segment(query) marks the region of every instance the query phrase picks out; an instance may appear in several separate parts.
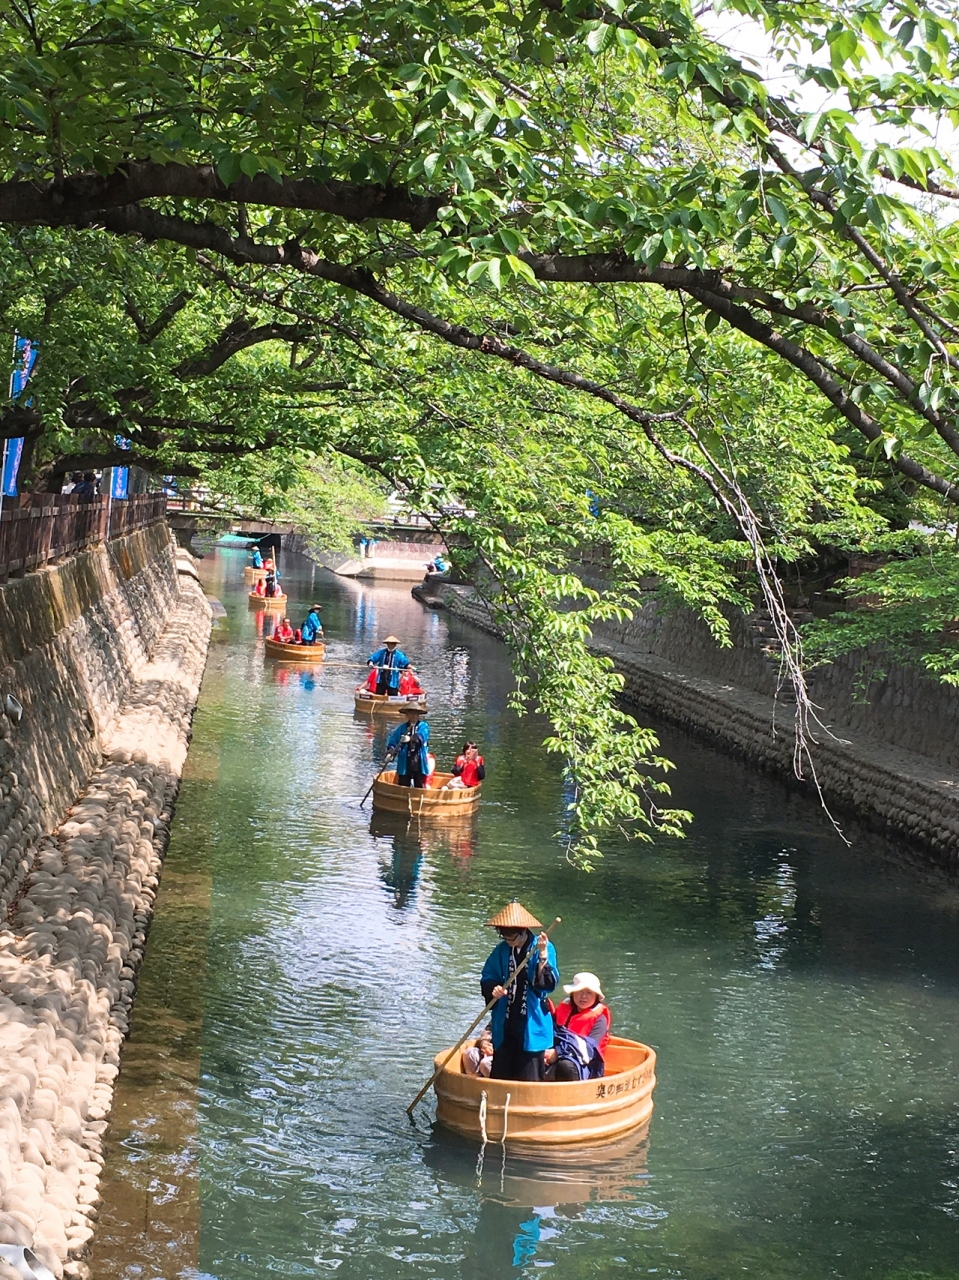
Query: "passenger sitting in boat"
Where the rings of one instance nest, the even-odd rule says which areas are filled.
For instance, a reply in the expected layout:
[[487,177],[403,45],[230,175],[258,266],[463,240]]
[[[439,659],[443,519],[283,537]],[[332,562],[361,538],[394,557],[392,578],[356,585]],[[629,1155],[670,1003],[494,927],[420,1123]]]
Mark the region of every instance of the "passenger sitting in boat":
[[[557,1031],[557,1041],[553,1048],[546,1051],[547,1079],[561,1081],[595,1078],[604,1075],[606,1050],[610,1039],[611,1015],[608,1007],[605,1003],[599,980],[594,973],[584,971],[574,975],[572,983],[563,987],[568,997],[554,1010],[554,1020]],[[575,1044],[580,1037],[586,1044]],[[561,1035],[562,1030],[571,1035]]]
[[312,645],[321,642],[323,638],[323,629],[320,617],[320,604],[314,603],[311,607],[309,612],[300,629],[301,633],[301,644]]
[[463,789],[477,787],[486,777],[483,757],[479,755],[477,747],[474,742],[469,741],[464,744],[463,752],[457,757],[453,767],[453,776],[443,789]]
[[379,674],[377,670],[373,669],[368,674],[365,684],[365,691],[371,694],[375,694],[376,691]]
[[254,590],[254,594],[262,597],[265,593],[264,579],[260,578],[256,583]]
[[465,1074],[486,1077],[490,1076],[492,1066],[493,1048],[491,1027],[487,1025],[474,1045],[464,1050],[462,1057],[462,1066]]
[[434,781],[436,766],[435,756],[431,753],[427,752],[426,761],[427,759],[427,767],[424,782],[424,786],[428,788],[434,785]]
[[425,786],[428,769],[427,746],[430,730],[423,710],[408,705],[403,712],[407,722],[396,727],[387,739],[387,749],[396,756],[396,784],[400,786],[421,788]]
[[279,625],[274,630],[273,639],[283,643],[291,643],[294,638],[294,632],[288,617],[285,617]]
[[378,680],[376,692],[381,695],[394,696],[398,694],[401,672],[409,668],[411,664],[407,656],[397,648],[398,638],[393,635],[387,635],[382,646],[369,656],[367,663],[378,670]]
[[[494,999],[491,1022],[494,1049],[491,1072],[492,1078],[543,1082],[545,1074],[544,1052],[553,1046],[554,1026],[544,999],[556,988],[559,978],[555,951],[544,931],[534,937],[533,930],[543,926],[515,899],[486,923],[498,931],[501,940],[487,959],[481,978],[481,992],[486,1003]],[[529,963],[520,972],[520,966],[529,954]]]
[[398,691],[401,696],[421,695],[424,691],[412,669],[402,671],[400,678]]

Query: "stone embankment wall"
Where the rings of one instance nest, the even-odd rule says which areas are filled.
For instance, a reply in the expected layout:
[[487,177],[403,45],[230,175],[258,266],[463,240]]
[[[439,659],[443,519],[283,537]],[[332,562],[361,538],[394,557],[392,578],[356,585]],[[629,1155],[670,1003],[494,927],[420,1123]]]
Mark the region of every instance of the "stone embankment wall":
[[[909,669],[884,661],[879,653],[856,655],[811,673],[810,689],[824,727],[814,729],[813,757],[817,781],[827,799],[853,809],[860,818],[918,841],[948,865],[959,866],[959,695]],[[794,778],[794,706],[776,698],[778,673],[742,616],[731,619],[734,645],[723,650],[714,642],[704,623],[687,610],[666,611],[649,603],[628,623],[598,629],[594,649],[609,656],[624,677],[624,700],[669,719],[787,777]],[[484,601],[472,588],[445,585],[413,590],[424,603],[443,608],[495,635],[499,632]],[[864,689],[858,673],[865,659],[865,671],[883,672]],[[815,786],[807,764],[804,786]]]
[[[101,1145],[152,909],[210,635],[211,612],[186,553],[176,556],[166,526],[157,526],[0,588],[0,701],[11,690],[26,708],[19,726],[0,714],[0,879],[0,1243],[29,1247],[57,1277],[87,1275],[84,1258],[97,1214]],[[0,1280],[19,1274],[0,1261]]]

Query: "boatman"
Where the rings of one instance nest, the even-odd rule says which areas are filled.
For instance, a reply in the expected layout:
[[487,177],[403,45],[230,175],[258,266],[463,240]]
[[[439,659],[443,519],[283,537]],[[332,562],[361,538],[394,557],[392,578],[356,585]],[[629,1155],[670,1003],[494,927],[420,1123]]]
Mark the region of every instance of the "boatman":
[[399,786],[422,788],[426,786],[429,772],[428,745],[430,730],[423,709],[410,706],[403,711],[406,723],[396,727],[387,739],[388,750],[396,757],[396,782]]
[[305,645],[311,645],[322,642],[324,634],[320,614],[321,606],[317,603],[313,603],[309,612],[300,629],[301,637],[301,643]]
[[251,544],[252,560],[252,566],[256,569],[261,569],[263,566],[263,560],[261,551],[258,545],[254,544]]
[[383,646],[370,655],[366,664],[378,668],[378,676],[376,692],[381,695],[396,696],[399,690],[401,672],[411,666],[408,657],[397,648],[398,638],[389,634],[385,639]]
[[[495,998],[491,1018],[493,1045],[492,1078],[536,1082],[543,1081],[545,1076],[544,1052],[553,1047],[554,1025],[547,998],[558,986],[559,974],[555,950],[538,920],[515,899],[488,921],[487,925],[497,930],[501,940],[487,959],[481,977],[482,997],[488,1003]],[[528,955],[530,960],[521,972],[520,967]],[[510,977],[519,974],[511,984]]]

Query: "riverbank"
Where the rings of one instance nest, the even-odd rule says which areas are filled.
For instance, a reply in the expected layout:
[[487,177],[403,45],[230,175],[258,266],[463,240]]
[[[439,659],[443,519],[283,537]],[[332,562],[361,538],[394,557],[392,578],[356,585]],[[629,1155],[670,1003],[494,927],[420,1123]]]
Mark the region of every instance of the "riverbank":
[[[918,842],[946,867],[959,868],[959,771],[955,766],[955,692],[895,666],[884,674],[883,689],[872,689],[872,701],[855,700],[855,661],[817,673],[811,683],[811,694],[828,729],[818,729],[812,751],[818,782],[827,801],[850,810],[868,824]],[[704,625],[681,613],[666,619],[650,604],[626,625],[597,635],[593,648],[611,659],[624,678],[624,702],[648,710],[810,790],[816,785],[810,777],[800,784],[793,773],[792,706],[775,698],[776,673],[742,628],[734,629],[735,647],[723,651],[711,641]],[[487,605],[473,588],[444,584],[414,589],[414,596],[429,607],[443,609],[493,634],[500,634]],[[902,745],[927,743],[930,755]]]
[[161,524],[4,587],[1,597],[5,689],[16,688],[25,709],[21,725],[0,718],[4,802],[0,815],[3,879],[0,959],[0,1242],[31,1247],[56,1276],[87,1276],[84,1258],[96,1221],[102,1140],[150,920],[209,640],[212,613],[188,556],[174,554],[168,529]]

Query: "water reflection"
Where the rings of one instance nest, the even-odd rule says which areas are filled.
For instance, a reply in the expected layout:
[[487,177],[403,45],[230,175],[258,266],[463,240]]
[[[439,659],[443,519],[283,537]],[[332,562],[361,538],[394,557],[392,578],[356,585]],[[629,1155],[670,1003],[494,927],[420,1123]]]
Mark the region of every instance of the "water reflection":
[[376,842],[380,880],[391,892],[395,907],[405,907],[412,901],[424,858],[428,854],[435,858],[451,858],[462,862],[471,858],[475,852],[476,830],[475,816],[471,815],[438,821],[389,813],[373,813],[368,831]]
[[424,1162],[452,1185],[474,1188],[484,1199],[525,1208],[549,1207],[555,1209],[572,1206],[620,1201],[633,1203],[650,1180],[648,1167],[651,1120],[637,1130],[613,1142],[597,1145],[582,1144],[548,1149],[491,1142],[484,1147],[436,1124],[423,1153]]

